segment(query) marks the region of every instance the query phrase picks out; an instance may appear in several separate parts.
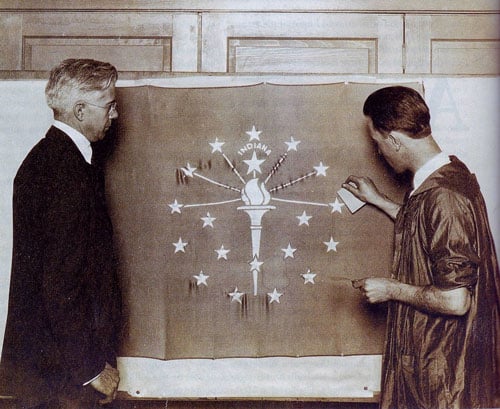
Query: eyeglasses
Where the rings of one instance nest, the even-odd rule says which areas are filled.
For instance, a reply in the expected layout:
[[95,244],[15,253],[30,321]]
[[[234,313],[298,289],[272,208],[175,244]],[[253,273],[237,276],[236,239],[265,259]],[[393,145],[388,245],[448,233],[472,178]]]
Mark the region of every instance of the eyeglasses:
[[86,104],[97,107],[102,109],[106,109],[108,111],[107,114],[110,115],[114,112],[117,112],[117,102],[115,101],[113,101],[103,106],[91,103],[87,101],[84,101]]

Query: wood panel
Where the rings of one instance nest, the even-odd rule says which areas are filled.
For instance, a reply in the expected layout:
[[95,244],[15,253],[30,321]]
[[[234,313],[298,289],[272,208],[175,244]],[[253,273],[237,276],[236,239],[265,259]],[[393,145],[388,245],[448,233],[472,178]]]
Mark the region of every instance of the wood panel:
[[368,73],[375,73],[377,65],[376,57],[377,45],[376,39],[358,40],[315,40],[309,39],[281,40],[265,39],[257,40],[256,39],[229,39],[229,58],[228,71],[232,73],[243,72],[281,72],[296,73],[305,72],[318,74],[325,73],[349,73],[353,74]]
[[326,14],[280,13],[270,14],[248,13],[210,13],[203,16],[202,41],[202,72],[248,72],[337,73],[402,73],[403,15],[380,15],[343,13],[337,14]]
[[20,51],[22,46],[22,16],[19,14],[0,13],[0,34],[2,37],[2,41],[0,41],[0,70],[18,69],[21,67],[22,59],[22,55]]
[[499,65],[500,45],[500,41],[485,40],[481,41],[465,41],[433,40],[431,50],[431,72],[437,74],[462,74],[481,75],[496,74],[500,73]]
[[472,15],[415,15],[406,17],[406,73],[456,74],[471,75],[496,75],[500,74],[499,53],[500,45],[499,14],[488,14],[482,15],[474,14]]
[[173,70],[193,72],[198,69],[198,14],[146,13],[66,12],[62,13],[32,12],[28,13],[0,13],[0,28],[8,34],[2,45],[6,58],[1,59],[0,66],[1,70],[18,70],[47,71],[58,61],[70,57],[86,57],[110,61],[121,71],[169,72]]
[[48,37],[24,37],[23,70],[49,70],[65,58],[76,56],[83,58],[93,58],[99,60],[109,61],[121,70],[126,71],[171,71],[171,37],[159,38],[142,38],[102,37],[95,36],[91,37],[68,37],[52,36]]

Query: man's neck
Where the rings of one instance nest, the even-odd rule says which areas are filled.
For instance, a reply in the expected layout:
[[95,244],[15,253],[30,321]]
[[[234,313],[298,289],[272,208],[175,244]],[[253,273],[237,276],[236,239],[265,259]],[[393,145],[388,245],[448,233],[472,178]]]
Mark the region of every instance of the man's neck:
[[411,153],[412,153],[409,169],[413,175],[429,161],[437,155],[441,153],[442,151],[431,135],[427,137],[422,139],[417,139],[412,141]]

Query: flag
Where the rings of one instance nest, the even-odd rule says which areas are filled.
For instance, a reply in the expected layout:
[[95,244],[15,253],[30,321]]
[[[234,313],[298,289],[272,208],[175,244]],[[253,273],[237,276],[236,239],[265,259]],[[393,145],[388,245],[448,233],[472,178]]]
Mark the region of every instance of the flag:
[[383,192],[396,199],[402,198],[407,185],[396,177],[381,159],[367,134],[362,109],[365,98],[382,84],[343,84],[288,86],[264,84],[242,87],[214,88],[186,88],[132,87],[117,89],[120,111],[114,140],[116,145],[107,165],[107,191],[119,254],[127,321],[122,355],[164,359],[378,354],[382,352],[385,327],[384,305],[367,305],[359,292],[352,288],[351,280],[371,276],[389,276],[392,252],[392,221],[379,210],[367,205],[352,215],[337,192],[350,174],[370,176]]

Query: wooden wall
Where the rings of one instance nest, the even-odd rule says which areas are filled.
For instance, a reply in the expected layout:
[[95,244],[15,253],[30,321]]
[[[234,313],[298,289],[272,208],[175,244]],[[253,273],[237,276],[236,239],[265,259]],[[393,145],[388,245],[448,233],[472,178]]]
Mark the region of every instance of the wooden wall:
[[71,56],[86,56],[110,61],[129,77],[158,77],[181,73],[292,74],[436,74],[459,75],[497,75],[500,70],[498,61],[500,38],[498,1],[454,1],[452,7],[448,1],[420,1],[416,7],[412,1],[331,1],[327,0],[293,1],[272,0],[198,1],[127,1],[109,0],[93,1],[77,0],[70,2],[55,0],[41,2],[34,0],[17,1],[0,0],[0,30],[2,37],[0,48],[0,76],[4,78],[25,78],[40,77],[61,59]]

